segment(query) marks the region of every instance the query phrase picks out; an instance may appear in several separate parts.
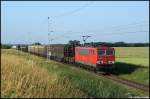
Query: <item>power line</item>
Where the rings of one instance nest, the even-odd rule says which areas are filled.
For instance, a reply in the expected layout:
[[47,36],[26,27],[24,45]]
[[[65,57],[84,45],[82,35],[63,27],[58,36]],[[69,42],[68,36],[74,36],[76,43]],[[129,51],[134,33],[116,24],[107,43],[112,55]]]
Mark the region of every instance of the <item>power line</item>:
[[[125,30],[129,29],[130,28],[134,29],[132,28],[136,26],[136,28],[138,24],[139,25],[143,24],[143,22],[148,22],[146,21],[138,21],[140,22],[135,22],[127,24],[115,26],[109,27],[102,28],[104,29],[89,31],[92,32],[103,32],[104,30],[104,32],[108,31],[112,28],[116,29],[115,30],[116,31]],[[115,31],[114,30],[112,30],[111,31]],[[146,24],[145,23],[145,25],[146,25]]]
[[68,31],[59,36],[53,38],[56,39],[57,38],[58,40],[58,38],[66,36],[65,34],[68,34],[68,32],[71,33],[71,31]]
[[[72,14],[73,14],[87,7],[93,3],[93,1],[90,2],[79,8],[72,11],[68,12],[55,16],[53,16],[53,18],[57,18],[66,16]],[[54,37],[57,38],[64,36],[64,34],[67,34],[65,33],[62,35],[58,37]],[[53,40],[54,40],[54,39],[53,38]]]
[[[64,13],[59,15],[53,16],[50,18],[54,17],[52,18],[57,18],[69,15],[77,12],[87,7],[93,3],[95,1],[92,1],[88,3],[79,8],[69,12]],[[41,25],[42,27],[43,25],[47,20],[47,18],[44,18],[46,19],[42,21],[40,25],[39,23],[39,26],[36,27],[36,31],[38,29],[41,29]],[[30,32],[34,30],[32,29],[34,28],[30,29]]]
[[[105,37],[116,35],[130,34],[141,33],[145,33],[143,32],[147,33],[146,32],[148,33],[150,31],[141,30],[137,30],[139,31],[131,31],[123,32],[115,33],[117,32],[113,33],[105,33],[101,34],[100,33],[101,37],[107,36]],[[70,38],[68,36],[72,36],[70,35],[63,35],[63,36],[59,36],[64,38],[65,37],[66,39]],[[98,36],[96,35],[90,34],[93,36]],[[81,36],[83,35],[79,35],[79,37]],[[67,36],[66,38],[65,36],[66,36]],[[75,35],[74,36],[75,38]],[[55,37],[55,39],[56,39],[56,38]]]
[[94,3],[94,1],[90,1],[90,2],[82,6],[81,7],[69,12],[64,13],[59,15],[53,16],[53,18],[57,18],[62,17],[73,14],[80,11],[85,8],[89,6],[93,3]]
[[115,30],[125,29],[129,28],[132,27],[130,28],[137,26],[135,25],[139,25],[144,22],[149,22],[147,21],[138,21],[140,22],[135,22],[123,25],[114,26],[108,27],[104,27],[103,29],[90,31],[91,32],[96,32],[96,31],[100,32],[104,31],[109,30],[112,28],[115,28],[113,29],[118,28]]
[[[140,21],[140,22],[134,22],[134,23],[126,24],[127,25],[113,26],[113,27],[110,27],[110,28],[117,28],[117,30],[121,30],[118,28],[117,27],[122,27],[122,28],[126,28],[127,29],[129,26],[134,25],[135,27],[136,25],[140,25],[142,22],[145,22],[145,21]],[[64,36],[67,36],[65,34],[67,34],[68,35],[68,32],[66,32],[61,35],[57,37],[55,37],[52,40],[49,40],[49,42],[57,38],[64,37]],[[75,32],[71,32],[71,31],[69,31],[69,36],[70,34],[81,34],[82,32],[77,32],[75,33]],[[102,32],[102,30],[105,31],[109,30],[109,28],[106,29],[105,27],[104,29],[98,30],[98,32]],[[116,35],[116,33],[115,34],[114,33],[110,33],[108,34],[108,33],[106,33],[102,35]],[[49,34],[48,34],[48,40],[50,36],[50,30],[48,30],[48,32]],[[45,23],[45,20],[44,21],[42,21],[42,23],[39,26],[41,27],[41,25],[43,25],[43,23]],[[122,26],[127,26],[127,27],[122,27]],[[50,26],[48,26],[48,29],[49,29]],[[95,36],[92,33],[91,35]],[[121,34],[125,34],[123,32]],[[51,25],[48,23],[48,25]],[[51,31],[51,32],[54,32],[54,31]],[[94,32],[94,31],[91,31],[91,32]],[[126,33],[129,33],[129,32],[126,32]],[[39,29],[41,29],[40,27]],[[118,35],[118,33],[117,34]],[[146,21],[147,22],[147,21]],[[114,31],[115,32],[115,31]],[[116,31],[117,32],[117,31]],[[119,33],[120,34],[120,33]],[[97,35],[97,34],[96,34]]]
[[[115,35],[128,33],[132,32],[130,31],[120,31],[122,32],[118,31],[113,31],[113,33],[109,33],[105,32],[106,33],[99,33],[102,35]],[[56,37],[55,38],[55,39],[58,38],[62,37],[61,38],[66,36],[67,35],[71,36],[69,35],[73,34],[76,35],[80,34],[79,37],[80,35],[81,37],[81,32],[68,32],[70,33],[66,32],[61,35]],[[131,31],[134,32],[147,32],[149,31],[141,30],[137,30],[135,31]],[[95,35],[99,35],[97,34],[89,34],[93,36]],[[101,32],[100,30],[99,32]],[[107,30],[106,29],[106,31],[107,31]]]
[[125,32],[115,33],[117,34],[111,33],[107,33],[107,35],[113,34],[114,35],[118,35],[122,34],[120,35],[125,34],[130,34],[139,33],[148,32],[150,31],[141,30],[139,31],[133,31]]
[[[141,24],[143,22],[148,22],[146,21],[142,21],[138,22],[135,22],[123,25],[115,26],[110,27],[106,28],[106,27],[102,29],[98,30],[93,30],[89,32],[102,32],[105,31],[103,32],[110,30],[112,28],[116,28],[118,29],[114,29],[118,31],[125,29],[127,30],[128,29],[136,26]],[[74,32],[77,33],[82,33],[84,31],[77,31],[79,32]],[[59,37],[65,36],[63,35],[68,33],[66,32],[67,33],[63,33],[62,36]],[[70,32],[69,34],[73,34],[73,31],[72,33]],[[145,25],[146,25],[146,24],[145,23]],[[126,27],[125,28],[125,26],[126,26]],[[119,27],[120,27],[120,28],[119,29]]]
[[[50,38],[52,36],[52,32],[54,31],[52,30],[52,26],[50,27],[50,17],[48,16],[48,40],[49,42],[48,43],[50,43],[50,41],[54,40],[52,38]],[[51,28],[51,29],[50,29]]]
[[[149,31],[129,31],[131,32],[124,32],[115,34],[111,33],[103,34],[99,37],[104,38],[104,37],[107,38],[111,38],[109,37],[114,38],[116,36],[121,35],[121,36],[126,38],[126,36],[124,35],[128,34],[132,34],[130,36],[133,34],[140,33],[144,33],[145,32],[145,33]],[[92,38],[98,37],[93,35],[91,36],[95,36]],[[113,34],[113,35],[112,36],[112,34]]]

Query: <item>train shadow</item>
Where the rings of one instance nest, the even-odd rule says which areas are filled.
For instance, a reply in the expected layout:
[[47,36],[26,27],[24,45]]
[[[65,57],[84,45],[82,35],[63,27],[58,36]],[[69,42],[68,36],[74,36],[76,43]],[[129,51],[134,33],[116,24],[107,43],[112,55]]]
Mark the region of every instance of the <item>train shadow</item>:
[[129,74],[130,74],[138,69],[143,68],[147,68],[139,65],[137,65],[126,63],[118,62],[116,63],[115,64],[114,69],[112,73],[116,75]]

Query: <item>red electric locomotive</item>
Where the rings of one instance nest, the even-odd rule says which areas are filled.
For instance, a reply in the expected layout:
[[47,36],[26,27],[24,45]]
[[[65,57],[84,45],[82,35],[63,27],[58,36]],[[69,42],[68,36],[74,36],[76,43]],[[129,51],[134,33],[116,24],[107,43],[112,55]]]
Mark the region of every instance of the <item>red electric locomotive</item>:
[[91,47],[76,47],[75,50],[75,61],[76,63],[80,63],[88,66],[94,67],[96,70],[97,71],[101,71],[101,70],[105,72],[110,71],[112,70],[113,66],[113,65],[115,62],[115,49],[110,47],[95,47],[97,48]]

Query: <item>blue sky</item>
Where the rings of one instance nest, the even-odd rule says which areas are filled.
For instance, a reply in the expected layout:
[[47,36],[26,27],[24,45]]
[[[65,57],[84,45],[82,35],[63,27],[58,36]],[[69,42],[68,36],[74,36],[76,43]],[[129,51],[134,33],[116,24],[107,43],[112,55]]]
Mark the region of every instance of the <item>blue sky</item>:
[[[30,43],[39,42],[45,44],[49,43],[47,38],[54,39],[51,43],[66,43],[70,40],[80,40],[82,43],[82,35],[88,35],[92,36],[86,41],[89,42],[93,41],[110,42],[116,42],[120,41],[129,42],[149,42],[149,3],[148,1],[105,1],[107,2],[101,1],[2,1],[1,4],[1,43]],[[53,31],[48,38],[48,30]],[[49,29],[48,26],[48,15],[50,18]]]

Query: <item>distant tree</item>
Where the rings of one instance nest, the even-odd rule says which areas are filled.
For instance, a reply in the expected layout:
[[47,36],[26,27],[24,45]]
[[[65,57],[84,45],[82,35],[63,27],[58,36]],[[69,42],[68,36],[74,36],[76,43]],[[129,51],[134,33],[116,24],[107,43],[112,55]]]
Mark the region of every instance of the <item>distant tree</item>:
[[69,44],[74,45],[80,45],[80,41],[76,40],[71,40],[67,43]]
[[116,42],[115,45],[117,47],[126,47],[128,45],[126,43],[122,42]]
[[41,43],[37,42],[34,43],[34,44],[31,45],[41,45]]
[[8,44],[1,44],[1,49],[10,49],[12,46]]
[[86,46],[92,46],[90,45],[97,47],[103,46],[114,47],[148,47],[149,45],[149,43],[132,43],[118,42],[113,43],[109,42],[91,42],[89,43],[85,43]]

